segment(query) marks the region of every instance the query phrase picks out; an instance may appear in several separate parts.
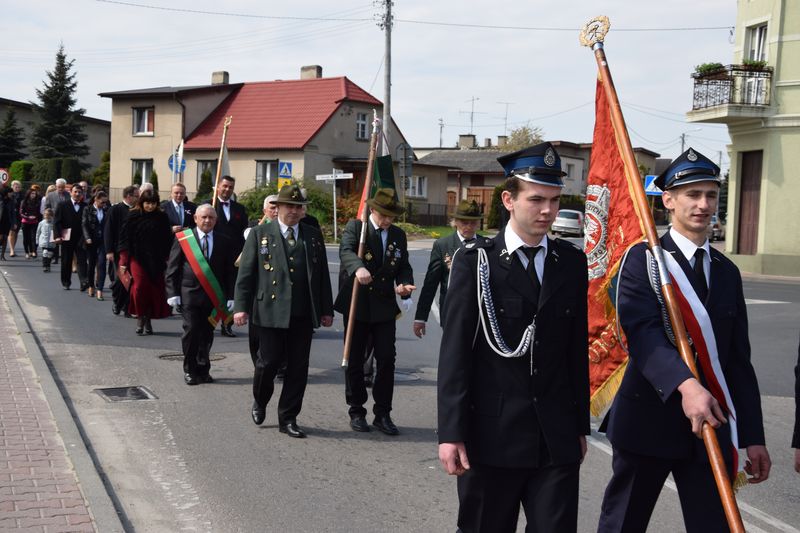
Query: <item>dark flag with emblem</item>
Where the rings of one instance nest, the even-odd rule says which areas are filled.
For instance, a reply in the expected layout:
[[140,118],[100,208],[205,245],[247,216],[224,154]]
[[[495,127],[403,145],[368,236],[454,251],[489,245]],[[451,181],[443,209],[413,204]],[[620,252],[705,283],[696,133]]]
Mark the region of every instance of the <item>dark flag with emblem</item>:
[[621,260],[627,248],[643,239],[644,231],[625,174],[626,170],[621,153],[621,140],[617,135],[612,124],[609,107],[602,81],[598,79],[596,93],[596,117],[587,187],[585,214],[585,251],[587,255],[589,274],[588,304],[589,322],[589,341],[591,412],[597,417],[610,405],[621,381],[627,361],[627,354],[620,342],[622,331],[618,328],[615,307],[615,290]]
[[357,216],[360,219],[367,199],[372,198],[378,189],[391,189],[396,191],[394,174],[393,173],[393,163],[390,155],[378,156],[375,159],[372,186],[368,192],[365,188],[362,193],[362,197],[360,202]]

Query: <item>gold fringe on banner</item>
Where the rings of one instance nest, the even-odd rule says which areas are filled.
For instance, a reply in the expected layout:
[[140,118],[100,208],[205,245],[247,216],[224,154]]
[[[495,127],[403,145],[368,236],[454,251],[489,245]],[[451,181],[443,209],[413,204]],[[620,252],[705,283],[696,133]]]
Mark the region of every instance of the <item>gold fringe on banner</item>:
[[594,393],[590,399],[590,411],[593,416],[600,416],[612,402],[617,391],[621,383],[627,363],[627,360],[616,368],[606,380]]

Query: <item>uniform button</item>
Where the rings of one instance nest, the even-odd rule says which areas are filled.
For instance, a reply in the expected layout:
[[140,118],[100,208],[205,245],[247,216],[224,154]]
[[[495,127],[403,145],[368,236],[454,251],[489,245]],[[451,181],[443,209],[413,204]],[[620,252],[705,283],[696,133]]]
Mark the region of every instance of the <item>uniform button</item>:
[[274,300],[276,299],[276,295],[274,293],[271,295],[271,299]]
[[534,346],[538,346],[540,345],[540,341],[536,340],[535,342],[534,340]]
[[538,403],[538,397],[533,397],[533,401],[534,403]]
[[499,311],[502,315],[505,311],[502,307]]
[[569,315],[571,311],[569,310],[571,309],[566,309],[565,314],[568,315]]
[[663,390],[662,389],[658,389],[658,393],[663,396],[664,394]]
[[536,375],[538,375],[538,369],[536,368],[533,369],[533,374]]
[[293,270],[295,269],[291,268],[289,269],[290,273],[292,273],[295,271]]
[[277,281],[275,280],[273,280],[272,283],[273,286],[277,285]]
[[293,261],[294,258],[291,256],[289,258],[290,261]]

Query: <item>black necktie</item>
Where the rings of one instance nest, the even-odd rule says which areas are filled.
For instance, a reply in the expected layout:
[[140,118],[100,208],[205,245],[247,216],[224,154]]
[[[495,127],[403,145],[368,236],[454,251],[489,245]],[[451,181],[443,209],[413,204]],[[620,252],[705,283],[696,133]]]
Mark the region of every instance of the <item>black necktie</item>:
[[383,248],[383,228],[378,227],[376,230],[378,250],[380,250],[378,264],[382,264],[383,262],[385,251]]
[[290,247],[294,247],[296,243],[294,231],[294,227],[288,227],[287,230],[287,235],[286,240]]
[[704,258],[705,252],[703,248],[698,248],[695,253],[694,256],[695,261],[693,269],[697,283],[698,291],[698,296],[702,302],[706,299],[708,291],[708,285],[706,279],[704,268]]
[[471,244],[476,242],[476,239],[477,238],[474,237],[470,238],[464,239],[463,244],[466,245]]
[[202,238],[201,243],[201,247],[203,256],[204,256],[207,260],[209,256],[208,251],[208,236],[206,233]]
[[535,258],[538,251],[543,247],[539,246],[534,247],[525,247],[523,250],[528,259],[527,273],[532,282],[534,287],[535,301],[538,302],[541,285],[536,270],[534,257]]

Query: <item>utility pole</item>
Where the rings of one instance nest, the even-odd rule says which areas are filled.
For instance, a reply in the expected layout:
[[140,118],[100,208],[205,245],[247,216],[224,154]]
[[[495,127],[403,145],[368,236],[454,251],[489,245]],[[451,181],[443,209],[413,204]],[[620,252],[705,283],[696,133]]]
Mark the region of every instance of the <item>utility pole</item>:
[[509,106],[513,104],[513,102],[497,102],[498,104],[505,105],[504,124],[504,135],[507,135],[507,126],[508,112]]
[[685,150],[685,141],[686,133],[682,133],[680,137],[681,137],[681,155]]
[[389,127],[391,120],[391,34],[393,19],[391,8],[393,4],[393,0],[377,0],[379,5],[382,4],[385,9],[385,11],[378,25],[384,32],[385,38],[384,77],[384,90],[383,113],[382,119],[383,123],[383,132],[385,140],[383,154],[391,153],[390,148]]
[[439,118],[439,148],[442,148],[443,144],[443,133],[444,123],[442,118]]

